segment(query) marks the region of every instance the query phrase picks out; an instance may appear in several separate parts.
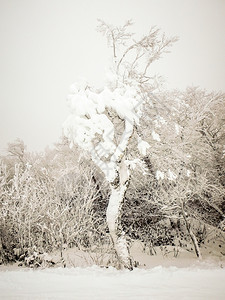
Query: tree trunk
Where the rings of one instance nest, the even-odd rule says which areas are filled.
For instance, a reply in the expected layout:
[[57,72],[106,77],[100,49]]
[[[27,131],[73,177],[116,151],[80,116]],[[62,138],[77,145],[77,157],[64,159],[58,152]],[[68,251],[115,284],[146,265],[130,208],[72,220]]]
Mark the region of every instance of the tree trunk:
[[200,250],[197,239],[191,228],[191,226],[189,222],[188,221],[185,210],[184,209],[184,204],[181,200],[181,209],[183,218],[185,222],[186,227],[190,236],[195,250],[196,256],[200,259],[202,259],[201,251]]
[[0,237],[0,265],[3,261],[3,252],[2,239],[0,235]]
[[122,228],[121,221],[121,210],[123,203],[129,180],[129,174],[128,169],[126,169],[127,179],[125,182],[122,173],[124,170],[125,164],[122,168],[120,165],[119,173],[116,179],[113,183],[110,183],[111,189],[111,195],[109,199],[109,203],[107,209],[107,222],[109,230],[116,253],[121,267],[127,268],[127,269],[131,270],[133,269],[132,265],[132,261],[130,255],[129,250],[125,236],[125,234]]

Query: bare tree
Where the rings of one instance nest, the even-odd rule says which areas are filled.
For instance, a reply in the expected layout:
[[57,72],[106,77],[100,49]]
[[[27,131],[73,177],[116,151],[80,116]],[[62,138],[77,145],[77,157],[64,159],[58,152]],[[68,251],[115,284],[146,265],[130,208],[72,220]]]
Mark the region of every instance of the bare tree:
[[161,35],[160,29],[155,27],[150,28],[149,33],[138,39],[134,38],[134,33],[128,31],[133,24],[132,20],[128,20],[123,26],[116,27],[106,23],[102,20],[98,20],[99,24],[97,30],[106,36],[108,44],[113,50],[114,72],[121,78],[123,82],[129,82],[134,81],[139,83],[140,85],[147,84],[148,88],[153,84],[156,78],[149,73],[151,64],[160,58],[164,53],[168,53],[170,48],[178,39],[178,37],[172,37],[168,38],[163,32]]

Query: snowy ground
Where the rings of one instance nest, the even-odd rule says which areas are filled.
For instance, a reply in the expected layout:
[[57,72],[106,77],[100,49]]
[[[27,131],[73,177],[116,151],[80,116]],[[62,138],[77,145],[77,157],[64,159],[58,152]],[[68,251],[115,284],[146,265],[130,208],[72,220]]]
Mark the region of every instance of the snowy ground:
[[124,270],[119,271],[111,267],[107,269],[94,266],[86,268],[58,268],[38,270],[1,268],[0,275],[0,299],[85,299],[96,299],[100,300],[121,299],[149,299],[205,299],[203,300],[211,299],[216,300],[225,299],[225,269],[223,268],[208,266],[183,268],[158,266],[151,269],[136,269],[132,272]]

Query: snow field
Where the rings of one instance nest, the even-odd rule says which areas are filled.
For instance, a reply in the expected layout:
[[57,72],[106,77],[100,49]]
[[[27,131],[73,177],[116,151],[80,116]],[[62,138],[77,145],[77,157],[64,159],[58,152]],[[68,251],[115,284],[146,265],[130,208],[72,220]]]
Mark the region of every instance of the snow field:
[[100,300],[123,299],[135,300],[140,299],[157,299],[204,299],[221,300],[225,298],[225,269],[219,268],[202,269],[193,267],[191,268],[183,268],[171,267],[167,268],[160,266],[150,269],[136,269],[131,272],[126,270],[120,271],[113,268],[104,269],[96,266],[86,268],[61,268],[37,270],[26,270],[0,271],[0,299],[83,299],[87,300],[92,299]]

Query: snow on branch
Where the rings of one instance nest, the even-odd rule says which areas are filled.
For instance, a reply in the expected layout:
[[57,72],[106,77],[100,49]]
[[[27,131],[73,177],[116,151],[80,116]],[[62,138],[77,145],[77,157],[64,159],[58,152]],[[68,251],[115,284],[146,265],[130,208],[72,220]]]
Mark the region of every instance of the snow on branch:
[[[63,125],[64,134],[69,139],[71,147],[77,143],[83,150],[88,151],[91,155],[93,160],[105,174],[107,179],[111,181],[116,175],[117,165],[121,160],[129,143],[129,141],[133,134],[135,126],[139,125],[139,120],[142,114],[143,100],[138,89],[121,83],[119,87],[111,90],[106,87],[101,91],[96,91],[92,88],[84,81],[72,85],[70,89],[70,93],[67,99],[70,110],[70,114]],[[110,117],[108,112],[113,112],[124,124],[124,128],[118,143],[116,143],[115,135],[116,125],[113,118]],[[145,154],[148,147],[146,142],[142,141],[138,144],[138,148],[141,154]]]

